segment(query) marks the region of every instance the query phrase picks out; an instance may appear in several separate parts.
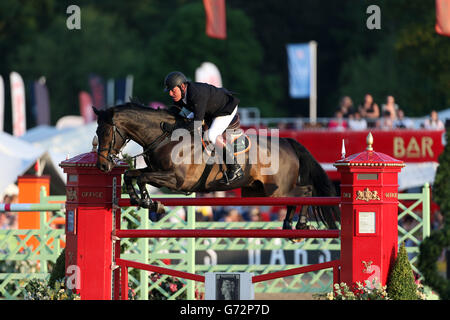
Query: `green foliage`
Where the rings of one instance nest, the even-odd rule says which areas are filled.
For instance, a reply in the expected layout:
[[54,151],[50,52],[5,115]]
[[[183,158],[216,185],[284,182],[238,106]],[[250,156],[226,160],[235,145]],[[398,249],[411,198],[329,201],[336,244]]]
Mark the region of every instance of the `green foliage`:
[[65,276],[65,248],[64,248],[57,259],[55,264],[52,269],[48,283],[50,287],[54,288],[56,283],[59,279],[63,279]]
[[418,262],[418,268],[424,276],[424,283],[428,285],[436,291],[442,299],[450,300],[450,280],[446,279],[439,274],[436,263],[443,250],[450,246],[450,161],[450,154],[449,131],[446,131],[446,139],[447,143],[442,154],[439,157],[439,165],[436,174],[432,191],[434,200],[439,206],[444,219],[444,225],[440,230],[436,230],[432,232],[431,236],[423,240],[420,246],[420,252]]
[[375,281],[375,278],[371,284],[368,280],[363,284],[358,282],[354,285],[350,287],[345,283],[343,282],[339,284],[334,284],[334,288],[333,292],[328,293],[324,294],[318,294],[314,295],[315,298],[321,300],[390,300],[386,291],[386,286],[381,286],[380,283]]
[[70,114],[79,115],[78,94],[81,90],[90,91],[88,84],[88,78],[91,73],[99,74],[105,78],[120,77],[135,73],[143,61],[142,51],[133,32],[125,27],[119,18],[102,14],[93,7],[83,7],[81,13],[82,17],[81,30],[69,30],[66,26],[66,18],[65,11],[54,17],[50,25],[44,31],[39,33],[32,39],[18,47],[17,54],[11,57],[11,68],[16,70],[23,75],[25,81],[35,80],[44,74],[47,80],[50,96],[52,123],[56,122],[60,117]]
[[[450,43],[447,38],[437,34],[434,27],[436,21],[434,0],[413,1],[403,0],[393,1],[383,0],[369,2],[380,6],[381,12],[381,30],[372,31],[359,24],[357,28],[355,18],[364,23],[365,19],[361,19],[361,11],[370,3],[362,1],[358,4],[363,8],[350,10],[349,19],[354,21],[356,29],[355,36],[347,37],[344,47],[351,46],[360,49],[353,52],[348,49],[343,49],[350,53],[342,66],[339,91],[340,95],[350,95],[356,103],[360,103],[365,93],[372,93],[376,102],[380,105],[385,102],[386,96],[392,94],[401,108],[405,110],[407,116],[419,116],[428,115],[431,109],[444,109],[450,105],[450,57],[448,53],[450,49]],[[362,34],[367,38],[362,42],[355,42]],[[365,46],[360,48],[359,43]]]
[[[450,44],[447,37],[440,36],[434,31],[435,15],[435,0],[375,0],[369,1],[289,0],[283,1],[271,0],[259,1],[227,0],[227,40],[211,39],[205,35],[205,13],[201,0],[143,0],[75,1],[81,9],[81,30],[68,30],[66,26],[66,8],[74,2],[67,0],[1,0],[0,5],[0,73],[5,80],[12,70],[20,72],[28,86],[42,75],[46,77],[50,95],[52,124],[65,114],[79,115],[78,94],[81,90],[90,91],[88,79],[89,73],[97,73],[105,79],[124,77],[129,74],[134,75],[134,95],[145,102],[156,101],[171,103],[170,98],[162,92],[162,80],[168,72],[178,69],[193,78],[195,70],[202,62],[211,61],[217,65],[222,74],[224,87],[240,93],[241,107],[254,106],[261,108],[263,116],[308,115],[308,99],[290,99],[288,91],[289,86],[286,49],[286,44],[316,40],[318,44],[318,116],[331,116],[341,95],[350,95],[357,104],[366,92],[373,93],[376,102],[383,103],[387,94],[393,94],[408,116],[421,116],[429,113],[430,108],[442,109],[450,106]],[[381,7],[381,30],[368,30],[366,26],[367,7],[373,3]],[[34,124],[28,90],[27,95],[27,123],[29,128]],[[6,106],[9,102],[9,82],[5,81]],[[5,108],[5,119],[11,118],[10,108]],[[5,130],[11,132],[11,122],[5,121]]]
[[240,10],[227,7],[227,39],[221,40],[208,37],[205,33],[205,14],[202,2],[196,2],[178,8],[168,20],[163,29],[150,40],[151,54],[144,69],[150,72],[145,75],[149,81],[141,84],[151,87],[151,99],[162,101],[168,101],[168,96],[163,91],[163,80],[168,71],[179,70],[186,74],[188,78],[195,80],[195,71],[204,61],[209,61],[217,65],[222,75],[223,86],[232,91],[239,92],[238,96],[241,100],[240,106],[257,106],[261,108],[263,113],[269,114],[274,111],[274,105],[272,101],[278,96],[279,85],[274,77],[265,78],[259,70],[262,64],[263,53],[261,45],[256,41],[252,23],[248,17]]
[[[150,279],[152,283],[158,283],[158,288],[155,288],[149,291],[149,300],[167,300],[167,294],[172,297],[178,291],[182,289],[185,285],[180,279],[175,277],[169,276],[165,276],[156,272],[152,274]],[[184,292],[180,294],[174,299],[179,300],[186,300],[186,292]],[[166,279],[162,280],[163,277],[166,277]]]
[[394,300],[418,300],[417,290],[417,286],[414,278],[413,271],[410,264],[404,242],[401,245],[394,265],[391,269],[389,273],[389,278],[387,284],[387,291],[390,298]]
[[80,296],[73,293],[73,291],[65,287],[65,283],[64,279],[55,282],[54,286],[50,286],[43,280],[36,279],[32,279],[26,284],[25,289],[25,300],[80,300]]

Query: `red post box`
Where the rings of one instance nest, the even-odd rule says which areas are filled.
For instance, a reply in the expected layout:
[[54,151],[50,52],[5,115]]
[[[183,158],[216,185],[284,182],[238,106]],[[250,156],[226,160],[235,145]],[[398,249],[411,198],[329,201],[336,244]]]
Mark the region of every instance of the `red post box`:
[[376,281],[386,285],[389,269],[395,260],[398,249],[398,174],[404,166],[403,162],[382,153],[376,152],[372,149],[373,139],[371,132],[367,138],[368,147],[365,151],[337,161],[334,165],[341,174],[341,269],[340,280],[350,285],[359,282],[364,283],[367,279],[371,282],[376,276]]
[[113,250],[112,245],[111,233],[113,229],[113,216],[112,211],[113,191],[120,199],[121,187],[121,176],[128,167],[127,163],[120,161],[110,173],[106,174],[96,168],[97,156],[96,143],[92,151],[61,162],[60,165],[67,174],[66,193],[66,269],[67,285],[80,294],[82,300],[98,300],[103,299],[110,300],[112,295],[111,286],[112,271],[111,267]]

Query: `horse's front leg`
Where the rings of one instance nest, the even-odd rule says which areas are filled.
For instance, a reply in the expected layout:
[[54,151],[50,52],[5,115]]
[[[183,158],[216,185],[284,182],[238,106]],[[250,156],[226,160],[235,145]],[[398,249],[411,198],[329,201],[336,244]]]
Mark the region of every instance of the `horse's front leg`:
[[141,207],[146,208],[148,208],[150,211],[155,212],[158,214],[164,214],[165,210],[164,205],[160,202],[151,200],[146,187],[146,183],[142,181],[142,175],[137,178],[137,184],[140,190],[141,197],[139,202]]
[[124,181],[126,188],[126,190],[130,197],[130,203],[133,205],[138,205],[140,204],[140,200],[133,185],[133,180],[140,176],[141,172],[137,169],[133,169],[135,170],[127,170],[124,175]]

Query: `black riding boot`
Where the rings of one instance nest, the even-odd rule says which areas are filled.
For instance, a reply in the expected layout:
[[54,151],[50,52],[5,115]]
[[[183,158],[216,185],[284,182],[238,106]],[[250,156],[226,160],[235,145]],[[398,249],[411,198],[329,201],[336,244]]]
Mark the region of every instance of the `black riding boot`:
[[[244,175],[243,171],[241,167],[237,162],[237,160],[232,149],[232,146],[226,145],[223,149],[223,158],[225,163],[227,167],[227,170],[222,178],[222,179],[218,181],[222,184],[229,185],[241,179]],[[227,163],[227,159],[233,159],[231,163]]]

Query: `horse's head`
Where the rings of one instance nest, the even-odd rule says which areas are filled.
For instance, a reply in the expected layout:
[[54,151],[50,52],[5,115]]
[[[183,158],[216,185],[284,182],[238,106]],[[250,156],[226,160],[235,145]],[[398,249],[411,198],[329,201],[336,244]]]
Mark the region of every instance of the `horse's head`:
[[93,106],[94,113],[98,116],[97,120],[98,126],[96,132],[98,139],[98,147],[97,168],[104,172],[110,172],[113,168],[117,160],[117,156],[120,152],[126,141],[126,138],[114,122],[113,114],[114,115],[113,109],[103,110],[98,110]]

